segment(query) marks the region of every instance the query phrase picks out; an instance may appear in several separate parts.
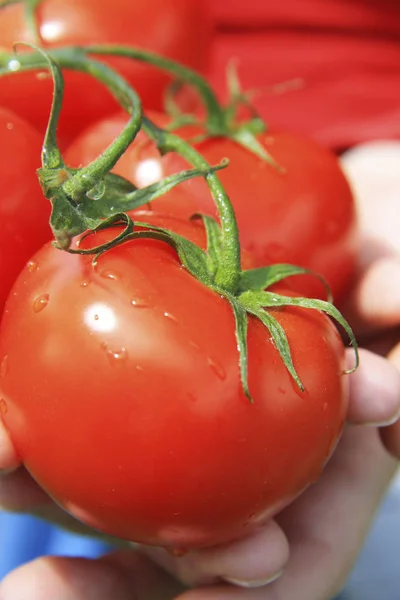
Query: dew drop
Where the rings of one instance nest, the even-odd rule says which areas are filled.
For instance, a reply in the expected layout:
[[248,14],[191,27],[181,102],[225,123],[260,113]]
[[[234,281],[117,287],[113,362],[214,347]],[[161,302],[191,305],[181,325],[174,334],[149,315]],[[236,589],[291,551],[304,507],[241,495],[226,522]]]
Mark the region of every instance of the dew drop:
[[80,287],[83,287],[84,288],[88,286],[89,284],[89,282],[87,281],[82,281],[80,285]]
[[103,196],[105,192],[106,188],[104,181],[102,181],[86,193],[87,197],[92,200],[100,200]]
[[325,412],[328,408],[328,404],[326,401],[323,405],[323,409]]
[[34,300],[33,305],[33,309],[35,313],[38,313],[42,311],[48,304],[50,299],[49,294],[44,294],[39,296]]
[[169,312],[165,312],[163,313],[165,317],[174,322],[178,322],[176,317],[170,313]]
[[150,306],[150,304],[144,300],[139,298],[134,298],[132,299],[131,300],[131,304],[136,308],[149,308]]
[[27,268],[30,273],[34,272],[38,269],[38,265],[37,263],[33,261],[29,261],[27,264]]
[[225,380],[226,378],[226,373],[222,366],[215,362],[213,359],[209,357],[208,359],[208,363],[211,369],[217,376],[220,380]]
[[50,73],[46,72],[38,72],[36,75],[37,80],[44,80],[49,79],[50,75]]
[[122,348],[118,350],[107,350],[107,356],[111,364],[117,366],[123,364],[127,361],[128,357],[128,353],[126,349]]
[[8,355],[5,355],[0,365],[0,377],[3,378],[5,377],[8,371]]
[[114,280],[118,280],[118,275],[115,273],[111,271],[105,270],[100,273],[101,277],[108,279]]
[[6,402],[2,397],[0,400],[0,412],[3,416],[4,415],[7,413],[8,409],[8,407]]
[[11,130],[9,131],[13,130],[14,126],[14,124],[12,122],[8,122],[6,125],[7,130]]

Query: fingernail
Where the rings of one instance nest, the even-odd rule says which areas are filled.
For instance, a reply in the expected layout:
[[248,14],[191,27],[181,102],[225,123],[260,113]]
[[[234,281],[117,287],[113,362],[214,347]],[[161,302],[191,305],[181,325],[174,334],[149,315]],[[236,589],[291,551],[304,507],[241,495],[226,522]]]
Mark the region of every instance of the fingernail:
[[254,588],[258,588],[263,587],[275,581],[283,575],[283,569],[267,579],[261,580],[243,580],[227,577],[221,578],[226,582],[236,586],[249,589]]

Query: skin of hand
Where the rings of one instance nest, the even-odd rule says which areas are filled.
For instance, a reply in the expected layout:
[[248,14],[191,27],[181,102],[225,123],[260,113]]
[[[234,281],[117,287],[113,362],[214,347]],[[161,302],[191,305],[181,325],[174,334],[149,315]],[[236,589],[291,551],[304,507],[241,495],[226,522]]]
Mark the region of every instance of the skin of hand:
[[[386,356],[400,371],[400,212],[398,208],[400,193],[400,141],[392,140],[381,140],[362,144],[346,152],[341,158],[342,166],[353,188],[357,200],[361,238],[359,274],[345,311],[362,345]],[[381,439],[386,447],[396,458],[400,460],[400,420],[390,427],[380,429]]]
[[[23,566],[6,577],[0,585],[0,600],[104,600],[114,597],[121,600],[330,600],[341,589],[361,547],[377,509],[397,468],[397,461],[385,450],[384,445],[398,459],[400,455],[400,427],[397,420],[400,408],[400,349],[398,330],[400,323],[400,241],[394,234],[393,222],[397,217],[394,188],[400,189],[400,144],[380,142],[356,148],[342,157],[342,163],[357,195],[362,236],[359,274],[345,311],[363,345],[375,351],[362,350],[360,369],[351,376],[349,423],[334,455],[319,481],[265,527],[249,538],[223,546],[189,553],[181,558],[173,557],[161,549],[143,547],[119,550],[98,560],[45,557]],[[22,468],[18,468],[18,461],[5,431],[0,429],[0,505],[8,509],[33,512],[77,530],[83,529],[52,503]],[[392,212],[386,220],[384,213]],[[377,354],[388,355],[387,360]]]

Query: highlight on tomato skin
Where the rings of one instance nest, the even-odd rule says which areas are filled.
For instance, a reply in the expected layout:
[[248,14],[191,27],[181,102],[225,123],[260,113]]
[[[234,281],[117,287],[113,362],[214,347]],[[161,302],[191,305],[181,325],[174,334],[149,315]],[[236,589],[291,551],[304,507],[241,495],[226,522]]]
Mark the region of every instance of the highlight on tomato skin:
[[[241,387],[233,314],[227,301],[195,279],[183,267],[171,246],[153,239],[131,240],[104,253],[93,267],[91,256],[65,254],[47,243],[30,261],[36,267],[23,269],[8,300],[0,332],[0,392],[5,408],[3,418],[18,452],[30,473],[56,501],[78,518],[97,529],[125,539],[168,547],[193,548],[217,544],[248,534],[317,479],[341,434],[347,407],[346,378],[342,376],[345,349],[332,322],[320,312],[290,306],[271,311],[286,330],[296,366],[307,391],[301,392],[290,376],[265,328],[256,318],[249,317],[249,382],[255,402],[251,405]],[[200,223],[179,225],[179,218],[173,227],[202,245]],[[110,231],[95,233],[96,244],[109,238]],[[157,224],[159,216],[146,216]],[[82,247],[92,242],[89,236]]]
[[[356,232],[357,218],[353,193],[336,157],[331,151],[304,137],[285,132],[271,130],[258,138],[285,172],[281,173],[228,138],[210,138],[193,146],[212,164],[216,164],[226,157],[230,160],[229,166],[218,174],[233,204],[238,222],[241,246],[251,255],[256,266],[285,262],[309,268],[324,277],[331,287],[335,301],[339,303],[345,297],[355,273],[358,242]],[[135,142],[121,158],[114,170],[141,187],[188,166],[177,154],[168,154],[161,158],[157,148],[140,132]],[[126,115],[119,113],[105,119],[88,128],[70,145],[66,154],[66,161],[74,167],[87,163],[96,158],[120,131],[126,122]],[[197,211],[218,216],[204,181],[197,178],[182,184],[191,194],[171,193],[152,202],[153,208],[187,217]],[[300,293],[311,297],[326,297],[324,287],[313,276],[292,277],[291,283]],[[199,126],[177,128],[176,133],[188,141],[205,132]],[[164,128],[169,121],[168,115],[149,111],[147,116]]]
[[[173,59],[201,71],[207,67],[212,31],[212,22],[204,3],[193,0],[109,0],[41,0],[35,10],[40,45],[46,49],[68,46],[114,43],[138,46]],[[105,87],[94,79],[82,73],[65,70],[64,75],[66,82],[62,115],[59,128],[59,141],[63,149],[86,125],[118,110],[118,104]],[[0,92],[1,104],[14,110],[34,125],[44,135],[49,116],[53,89],[51,78],[48,73],[28,72],[0,78]],[[160,70],[136,61],[101,57],[102,61],[117,69],[139,93],[145,106],[157,109],[162,109],[164,91],[171,79]],[[30,29],[24,11],[23,2],[17,2],[0,9],[0,47],[12,53],[15,41],[37,44],[38,40]],[[21,45],[17,51],[25,51]]]

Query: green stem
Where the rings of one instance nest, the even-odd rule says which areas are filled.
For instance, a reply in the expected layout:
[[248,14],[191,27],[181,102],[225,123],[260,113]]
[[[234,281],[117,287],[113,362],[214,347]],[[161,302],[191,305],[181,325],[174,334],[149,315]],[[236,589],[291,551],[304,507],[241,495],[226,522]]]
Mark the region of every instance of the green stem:
[[[221,228],[221,253],[219,266],[214,279],[214,284],[234,294],[238,290],[241,269],[240,248],[237,221],[232,205],[220,180],[216,174],[210,172],[205,178],[218,210]],[[184,158],[197,169],[209,169],[208,163],[192,146],[176,135],[159,128],[147,118],[143,116],[142,128],[163,153],[170,152],[176,152]]]
[[[62,68],[85,72],[102,82],[116,98],[125,110],[134,115],[118,138],[113,142],[101,156],[63,183],[63,189],[68,196],[78,201],[83,194],[93,189],[99,182],[114,166],[117,161],[131,143],[140,127],[141,106],[139,98],[129,85],[109,67],[97,61],[88,58],[80,48],[52,50],[48,55]],[[211,172],[205,177],[219,212],[221,227],[221,260],[215,276],[215,284],[232,293],[236,293],[239,283],[241,264],[237,222],[232,205],[217,175]],[[162,152],[177,152],[197,169],[209,170],[209,164],[191,145],[172,133],[162,130],[145,118],[143,118],[142,127]],[[44,60],[40,60],[37,55],[24,55],[17,57],[22,69],[43,67]]]
[[223,134],[226,132],[225,113],[211,87],[203,77],[196,72],[187,67],[167,58],[139,48],[118,46],[114,45],[95,45],[85,47],[84,51],[89,54],[124,57],[139,60],[168,72],[176,78],[189,84],[195,88],[201,97],[205,107],[207,116],[207,125],[210,133],[214,135]]
[[[88,60],[85,54],[79,49],[65,51],[53,52],[48,54],[60,67],[72,70],[84,72],[94,77],[103,83],[109,91],[131,116],[127,124],[121,133],[96,160],[80,170],[63,184],[63,189],[75,202],[79,202],[83,194],[92,190],[113,167],[135,138],[141,126],[142,107],[140,99],[134,89],[120,76],[108,66],[95,60]],[[12,60],[17,61],[20,65],[19,71],[49,67],[45,58],[41,59],[36,53],[20,55]],[[14,63],[13,70],[16,71]]]

